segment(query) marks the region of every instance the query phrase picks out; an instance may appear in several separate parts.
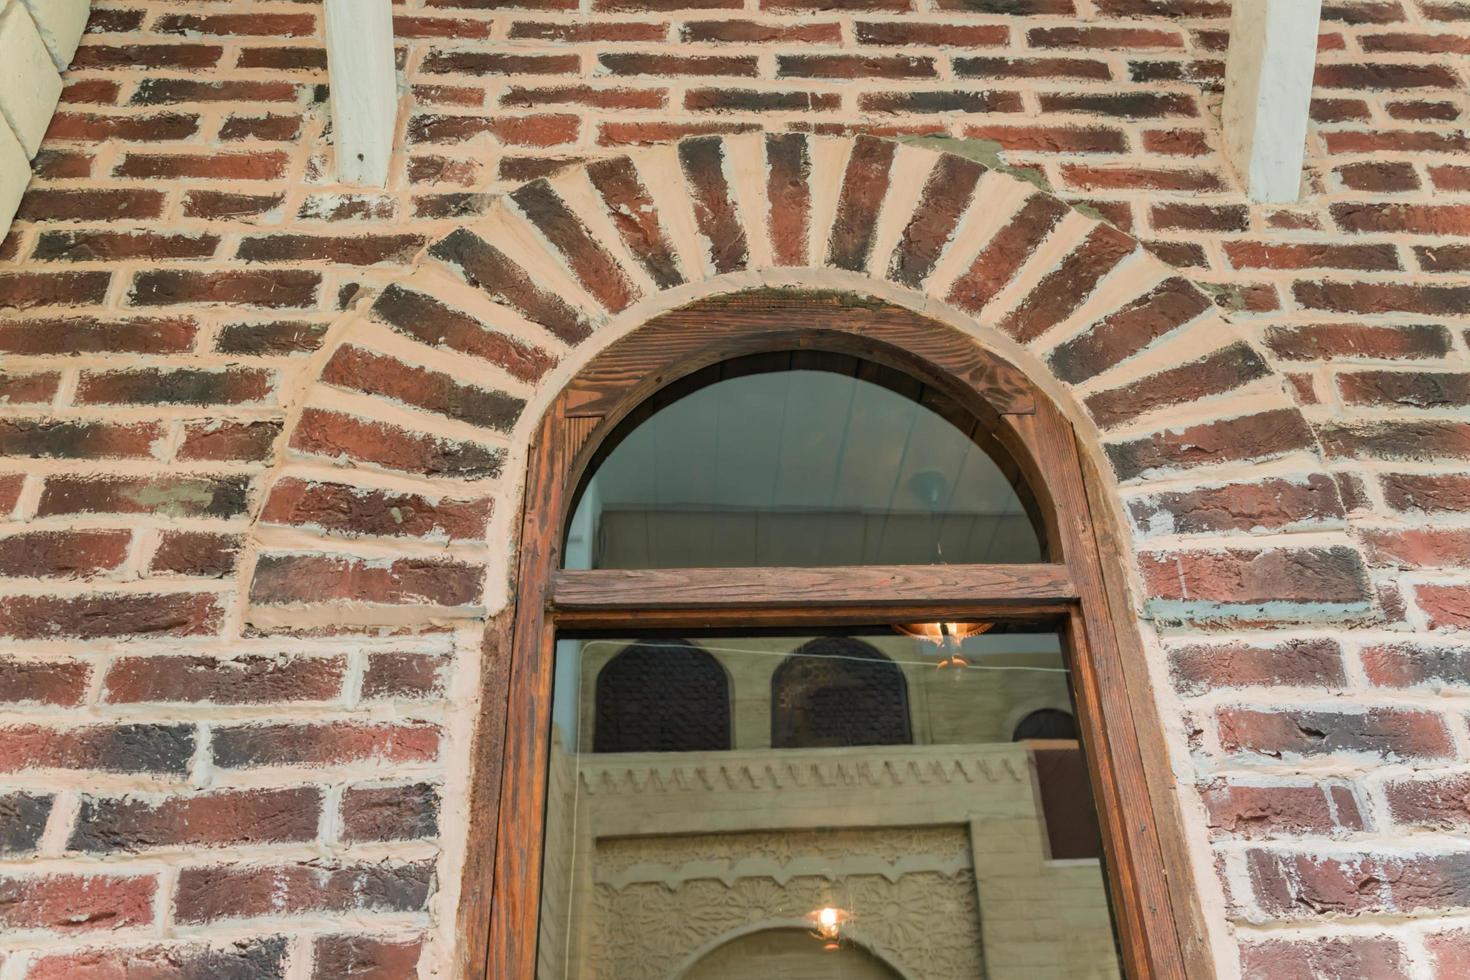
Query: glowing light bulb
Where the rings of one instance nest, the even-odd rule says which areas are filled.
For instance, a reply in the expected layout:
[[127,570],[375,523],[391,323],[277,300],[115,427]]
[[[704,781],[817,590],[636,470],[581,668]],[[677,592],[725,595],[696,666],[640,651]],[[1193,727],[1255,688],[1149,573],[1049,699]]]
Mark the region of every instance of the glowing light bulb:
[[834,950],[838,948],[842,927],[849,917],[847,912],[839,908],[828,906],[813,911],[809,917],[813,924],[812,933],[814,937],[823,941],[825,949]]

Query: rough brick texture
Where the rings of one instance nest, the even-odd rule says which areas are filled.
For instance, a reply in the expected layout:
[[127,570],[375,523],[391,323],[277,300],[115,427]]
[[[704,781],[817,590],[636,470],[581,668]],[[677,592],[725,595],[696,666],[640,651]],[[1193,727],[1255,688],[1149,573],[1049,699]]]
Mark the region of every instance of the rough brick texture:
[[1348,0],[1326,4],[1302,202],[1254,206],[1223,160],[1218,116],[1229,3],[1212,0],[885,0],[815,3],[403,0],[395,5],[404,93],[394,173],[381,191],[334,183],[320,5],[289,0],[99,0],[0,259],[0,808],[0,955],[5,978],[446,976],[453,961],[475,703],[451,686],[479,674],[484,620],[505,607],[524,450],[561,369],[674,301],[772,282],[874,291],[899,304],[944,309],[1057,389],[1115,494],[1137,557],[1130,580],[1162,714],[1176,772],[1214,954],[1228,977],[1463,976],[1470,965],[1464,928],[1425,921],[1470,909],[1465,695],[1470,691],[1470,140],[1470,6],[1460,0]]

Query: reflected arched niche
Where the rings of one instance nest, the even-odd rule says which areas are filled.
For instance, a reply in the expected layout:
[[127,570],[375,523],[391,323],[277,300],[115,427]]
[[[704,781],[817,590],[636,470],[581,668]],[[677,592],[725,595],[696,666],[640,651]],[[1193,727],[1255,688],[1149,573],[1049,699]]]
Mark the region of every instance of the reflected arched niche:
[[989,429],[951,397],[896,369],[844,355],[814,351],[777,352],[726,360],[674,382],[644,402],[602,443],[587,469],[567,531],[564,561],[569,569],[1027,563],[1047,560],[1036,503],[1014,461]]
[[702,957],[682,976],[682,980],[850,980],[906,980],[901,974],[861,947],[845,943],[835,949],[825,949],[823,943],[804,930],[786,928],[764,930],[744,935],[723,944]]
[[776,748],[814,748],[871,745],[908,744],[912,742],[906,682],[900,668],[877,649],[862,641],[845,637],[823,637],[805,644],[779,665],[772,678],[772,746]]
[[1012,741],[1041,740],[1078,740],[1078,732],[1075,719],[1071,713],[1057,709],[1046,708],[1031,712],[1018,722],[1012,734]]
[[729,679],[722,665],[712,655],[685,640],[662,640],[633,643],[610,660],[597,675],[593,748],[597,753],[719,751],[731,749],[731,718]]

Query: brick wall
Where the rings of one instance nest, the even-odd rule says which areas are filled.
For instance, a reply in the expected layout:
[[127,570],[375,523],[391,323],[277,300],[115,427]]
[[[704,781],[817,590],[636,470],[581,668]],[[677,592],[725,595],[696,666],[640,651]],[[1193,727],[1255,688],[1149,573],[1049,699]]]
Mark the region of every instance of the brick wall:
[[[1083,211],[1067,216],[1038,191],[1032,216],[1090,243],[1065,280],[1113,288],[1124,305],[1086,331],[1037,316],[979,317],[1106,447],[1139,554],[1135,582],[1219,962],[1253,976],[1460,976],[1469,962],[1470,582],[1470,318],[1470,4],[1449,0],[1328,1],[1309,148],[1309,194],[1295,207],[1250,206],[1219,155],[1218,113],[1228,5],[1214,0],[957,0],[608,2],[431,0],[400,4],[399,47],[406,85],[393,178],[382,193],[333,185],[318,4],[293,2],[98,0],[13,230],[0,246],[0,508],[10,517],[0,534],[0,978],[114,976],[149,968],[189,976],[448,975],[464,842],[467,771],[483,617],[505,603],[510,535],[529,426],[560,380],[646,307],[632,293],[674,287],[704,226],[669,231],[669,261],[616,244],[581,268],[534,256],[559,199],[536,184],[508,206],[495,195],[576,161],[631,152],[660,207],[675,179],[705,205],[722,203],[705,152],[781,167],[798,144],[817,156],[804,208],[832,216],[852,140],[762,143],[758,131],[955,137],[965,154],[1048,187]],[[970,281],[969,292],[930,297],[962,318],[1023,297],[1068,251],[1034,234],[1015,260],[1021,286]],[[1096,218],[1122,229],[1207,291],[1235,326],[1187,312],[1199,293],[1180,279],[1131,308],[1125,290],[1159,283]],[[529,235],[518,254],[530,285],[484,298],[485,252],[461,225]],[[805,247],[773,224],[748,250],[784,267],[805,264]],[[639,190],[609,164],[581,178],[608,200]],[[1220,324],[1152,347],[1147,332],[1169,317]],[[648,145],[699,133],[732,137],[674,155]],[[923,181],[930,159],[907,147],[893,165]],[[749,256],[719,254],[700,277],[755,266]],[[407,287],[380,292],[447,234]],[[902,264],[883,288],[918,287],[925,276]],[[841,233],[830,264],[850,268],[852,236]],[[604,216],[595,233],[639,236]]]

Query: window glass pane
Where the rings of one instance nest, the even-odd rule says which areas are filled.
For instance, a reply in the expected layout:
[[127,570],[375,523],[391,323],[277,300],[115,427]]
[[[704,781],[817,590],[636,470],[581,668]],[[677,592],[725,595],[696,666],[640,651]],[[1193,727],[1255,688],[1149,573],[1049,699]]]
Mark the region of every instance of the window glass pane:
[[1044,559],[1042,544],[1017,486],[1020,477],[983,428],[944,396],[895,371],[843,356],[785,352],[728,362],[680,382],[639,410],[611,438],[584,485],[568,531],[564,562],[567,568],[634,568],[1032,562]]
[[574,639],[558,641],[537,980],[794,979],[1120,978],[1086,762],[1078,744],[1063,640],[1055,633],[1001,623],[987,633],[940,646],[891,630],[857,629],[845,635],[770,634]]

